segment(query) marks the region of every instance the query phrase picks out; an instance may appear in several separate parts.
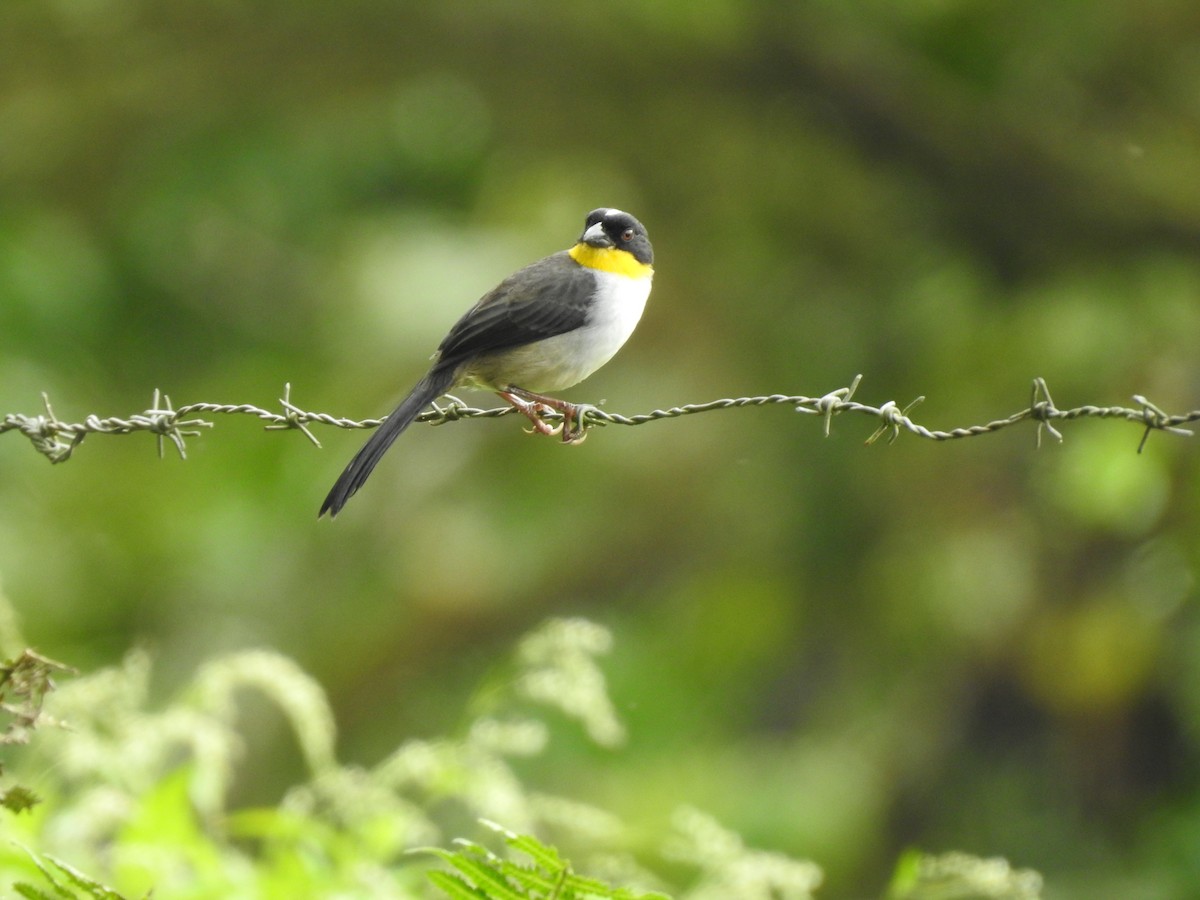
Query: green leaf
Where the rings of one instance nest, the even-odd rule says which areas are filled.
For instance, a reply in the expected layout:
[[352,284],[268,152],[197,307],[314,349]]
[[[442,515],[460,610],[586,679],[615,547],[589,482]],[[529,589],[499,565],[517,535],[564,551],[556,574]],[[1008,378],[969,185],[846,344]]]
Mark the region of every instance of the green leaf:
[[488,900],[488,895],[469,884],[459,876],[439,870],[433,870],[426,873],[429,880],[438,888],[455,900]]
[[532,836],[526,835],[509,834],[506,841],[511,848],[520,852],[531,858],[535,864],[552,873],[556,873],[569,867],[569,862],[562,859],[556,848],[544,844]]
[[[25,882],[18,882],[13,885],[14,890],[20,895],[28,900],[55,900],[55,897]],[[65,897],[74,900],[73,895],[69,892],[55,894],[58,897]],[[66,889],[57,888],[58,892]]]
[[89,896],[102,900],[126,900],[123,896],[100,882],[93,879],[63,861],[48,855],[43,857],[62,873],[73,886],[86,890]]
[[40,798],[31,790],[18,785],[7,790],[0,797],[0,805],[15,813],[28,811],[40,802]]
[[896,864],[887,894],[888,898],[901,898],[907,896],[914,890],[920,879],[920,867],[923,854],[919,849],[911,848],[902,853]]
[[652,892],[642,893],[623,888],[615,888],[597,879],[575,874],[556,849],[532,836],[514,833],[492,822],[482,820],[484,825],[503,836],[508,846],[533,860],[535,865],[529,866],[497,857],[485,848],[470,841],[458,841],[459,851],[430,847],[415,851],[435,855],[459,871],[460,875],[443,872],[429,873],[434,883],[453,897],[493,900],[527,900],[538,897],[547,900],[671,900],[664,894]]
[[[30,859],[50,885],[54,892],[54,896],[68,900],[76,900],[75,894],[59,884],[57,880],[38,855],[27,848],[22,848],[29,855]],[[48,896],[27,884],[24,886],[34,892],[34,896]]]
[[525,896],[514,889],[508,880],[504,871],[505,866],[504,862],[479,845],[466,841],[459,841],[461,850],[453,852],[437,848],[427,848],[420,851],[432,853],[457,870],[489,900],[526,900]]

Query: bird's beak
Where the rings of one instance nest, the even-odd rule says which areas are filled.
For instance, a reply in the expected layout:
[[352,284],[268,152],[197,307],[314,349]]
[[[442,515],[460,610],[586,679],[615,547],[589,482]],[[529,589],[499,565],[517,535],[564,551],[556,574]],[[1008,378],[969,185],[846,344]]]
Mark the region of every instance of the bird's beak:
[[585,230],[580,239],[581,242],[595,248],[609,248],[615,246],[613,242],[604,231],[602,227],[602,223],[598,222]]

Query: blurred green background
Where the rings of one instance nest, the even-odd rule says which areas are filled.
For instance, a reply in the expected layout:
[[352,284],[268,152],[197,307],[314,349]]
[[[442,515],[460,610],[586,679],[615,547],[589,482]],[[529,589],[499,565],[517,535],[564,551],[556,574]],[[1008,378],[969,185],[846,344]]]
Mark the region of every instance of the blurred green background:
[[[1059,406],[1126,404],[1139,392],[1172,412],[1200,406],[1200,13],[1194,2],[604,2],[600,4],[49,0],[0,7],[0,412],[37,413],[45,390],[63,419],[140,412],[160,387],[175,401],[274,404],[288,381],[300,407],[359,419],[384,414],[420,374],[446,327],[503,274],[572,242],[591,207],[621,206],[642,218],[657,249],[656,287],[640,329],[615,361],[568,396],[621,412],[769,392],[820,395],[865,374],[857,399],[875,404],[929,397],[914,415],[933,428],[978,424],[1027,406],[1031,378],[1044,375]],[[1200,557],[1200,444],[1155,434],[1139,457],[1137,427],[1088,419],[1064,426],[1066,442],[1035,449],[1032,426],[943,446],[910,438],[864,448],[872,421],[844,415],[825,439],[818,420],[776,406],[596,432],[580,449],[526,436],[514,417],[411,430],[336,523],[315,520],[318,504],[364,434],[320,428],[324,447],[232,417],[159,463],[151,436],[91,437],[67,464],[51,467],[15,433],[0,439],[0,575],[32,645],[87,672],[149,646],[164,695],[217,652],[266,645],[292,656],[331,692],[345,760],[372,764],[404,738],[454,730],[466,699],[518,637],[550,614],[590,616],[616,632],[607,672],[631,737],[620,752],[565,741],[529,778],[653,827],[682,802],[706,809],[754,844],[818,861],[831,899],[876,893],[904,847],[997,854],[1045,873],[1051,897],[1187,898],[1200,892],[1200,635],[1194,574]],[[238,799],[270,803],[302,768],[281,724],[248,722],[251,749]]]

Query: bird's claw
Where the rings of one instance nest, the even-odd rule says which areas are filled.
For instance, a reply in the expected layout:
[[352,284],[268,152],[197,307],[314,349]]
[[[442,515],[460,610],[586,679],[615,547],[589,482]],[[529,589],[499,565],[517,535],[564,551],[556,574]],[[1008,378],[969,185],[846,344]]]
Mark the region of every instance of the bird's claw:
[[563,429],[565,421],[552,424],[542,417],[548,414],[553,414],[554,410],[546,404],[535,403],[526,409],[521,409],[531,421],[531,428],[524,430],[529,434],[538,434],[546,436],[554,436],[559,434]]
[[[585,420],[588,413],[597,409],[592,404],[575,404],[511,387],[498,393],[531,421],[532,428],[526,432],[550,436],[561,434],[563,443],[570,445],[581,443],[586,437],[588,425]],[[561,416],[561,421],[554,424],[546,421],[546,416],[552,416],[557,413]]]
[[563,410],[563,418],[562,439],[564,444],[575,445],[580,444],[587,438],[588,426],[585,420],[588,413],[597,408],[590,404],[572,404],[569,408]]

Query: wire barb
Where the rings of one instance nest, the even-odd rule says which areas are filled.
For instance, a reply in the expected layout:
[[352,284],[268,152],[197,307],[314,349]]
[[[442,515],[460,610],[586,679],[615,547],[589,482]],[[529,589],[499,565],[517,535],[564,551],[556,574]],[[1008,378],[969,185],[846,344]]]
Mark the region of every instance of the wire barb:
[[47,393],[43,392],[42,397],[45,415],[33,417],[21,426],[21,430],[33,443],[36,449],[56,464],[67,460],[78,444],[82,442],[87,433],[70,434],[65,442],[60,437],[63,433],[62,426],[55,415]]
[[454,395],[446,394],[448,402],[444,408],[435,401],[431,402],[432,412],[423,414],[418,417],[418,421],[425,421],[434,426],[438,426],[457,421],[463,417],[462,412],[470,409],[464,402]]
[[[211,427],[211,423],[195,420],[181,422],[172,406],[169,395],[162,394],[157,387],[153,392],[151,408],[140,414],[136,414],[130,417],[129,423],[140,427],[137,429],[131,428],[126,430],[146,430],[156,435],[157,452],[160,459],[164,458],[164,439],[170,438],[181,458],[187,460],[185,437],[199,436],[200,432],[194,428],[198,426]],[[92,424],[94,419],[98,432],[117,433],[119,429],[107,429],[103,427],[103,421],[89,415],[87,423]],[[188,430],[184,430],[184,426],[191,426]]]
[[1033,381],[1029,413],[1037,423],[1035,446],[1040,449],[1041,445],[1043,430],[1048,431],[1059,443],[1063,443],[1063,435],[1050,424],[1049,419],[1060,414],[1055,407],[1047,385],[1044,379],[1037,376]]
[[908,415],[909,411],[925,400],[924,396],[919,396],[912,401],[902,410],[898,408],[894,401],[889,401],[877,411],[884,423],[864,442],[868,445],[875,443],[879,437],[890,430],[891,434],[887,442],[892,445],[899,436],[903,427],[920,435],[924,430],[911,421]]
[[1132,399],[1141,406],[1146,427],[1138,447],[1137,453],[1141,454],[1152,430],[1161,430],[1182,436],[1193,436],[1194,432],[1192,430],[1180,427],[1171,423],[1171,417],[1158,407],[1143,396],[1135,394]]
[[285,411],[282,422],[273,422],[266,425],[264,430],[278,430],[299,429],[316,447],[321,448],[321,443],[307,426],[306,421],[308,414],[290,402],[291,382],[286,382],[284,388],[283,397],[279,398],[279,402]]
[[[630,426],[717,410],[772,405],[789,405],[795,412],[821,416],[825,436],[831,435],[833,416],[848,412],[859,413],[878,419],[879,425],[865,443],[872,444],[886,434],[890,445],[905,431],[928,440],[947,441],[991,433],[1027,420],[1036,422],[1036,443],[1039,448],[1044,431],[1061,443],[1064,435],[1051,423],[1087,417],[1125,419],[1145,427],[1137,452],[1141,453],[1152,430],[1192,437],[1193,433],[1186,425],[1200,420],[1200,410],[1171,416],[1141,395],[1132,396],[1138,408],[1085,406],[1063,410],[1056,407],[1044,378],[1033,378],[1028,407],[1009,416],[980,425],[935,431],[913,421],[909,413],[926,398],[920,396],[901,409],[894,400],[875,407],[853,400],[862,379],[861,373],[850,384],[816,397],[782,394],[723,399],[661,409],[630,417],[581,404],[579,427],[586,429],[613,424]],[[0,422],[0,434],[12,430],[24,434],[38,452],[54,463],[66,461],[89,434],[126,434],[142,430],[155,435],[159,457],[164,455],[165,440],[171,440],[182,459],[186,459],[186,438],[200,436],[200,429],[215,427],[213,422],[195,415],[250,415],[264,422],[266,430],[299,431],[318,447],[322,446],[309,426],[314,423],[345,429],[369,429],[381,425],[382,419],[357,420],[304,410],[291,401],[291,383],[286,383],[279,402],[283,412],[275,412],[249,404],[193,403],[174,409],[170,397],[155,388],[150,409],[123,418],[89,415],[82,423],[67,423],[56,417],[47,394],[42,395],[44,412],[36,415],[6,414]],[[449,394],[445,404],[435,403],[416,420],[436,426],[471,418],[498,418],[513,413],[514,407],[476,408]],[[547,410],[544,417],[551,422],[562,417],[562,412]]]

